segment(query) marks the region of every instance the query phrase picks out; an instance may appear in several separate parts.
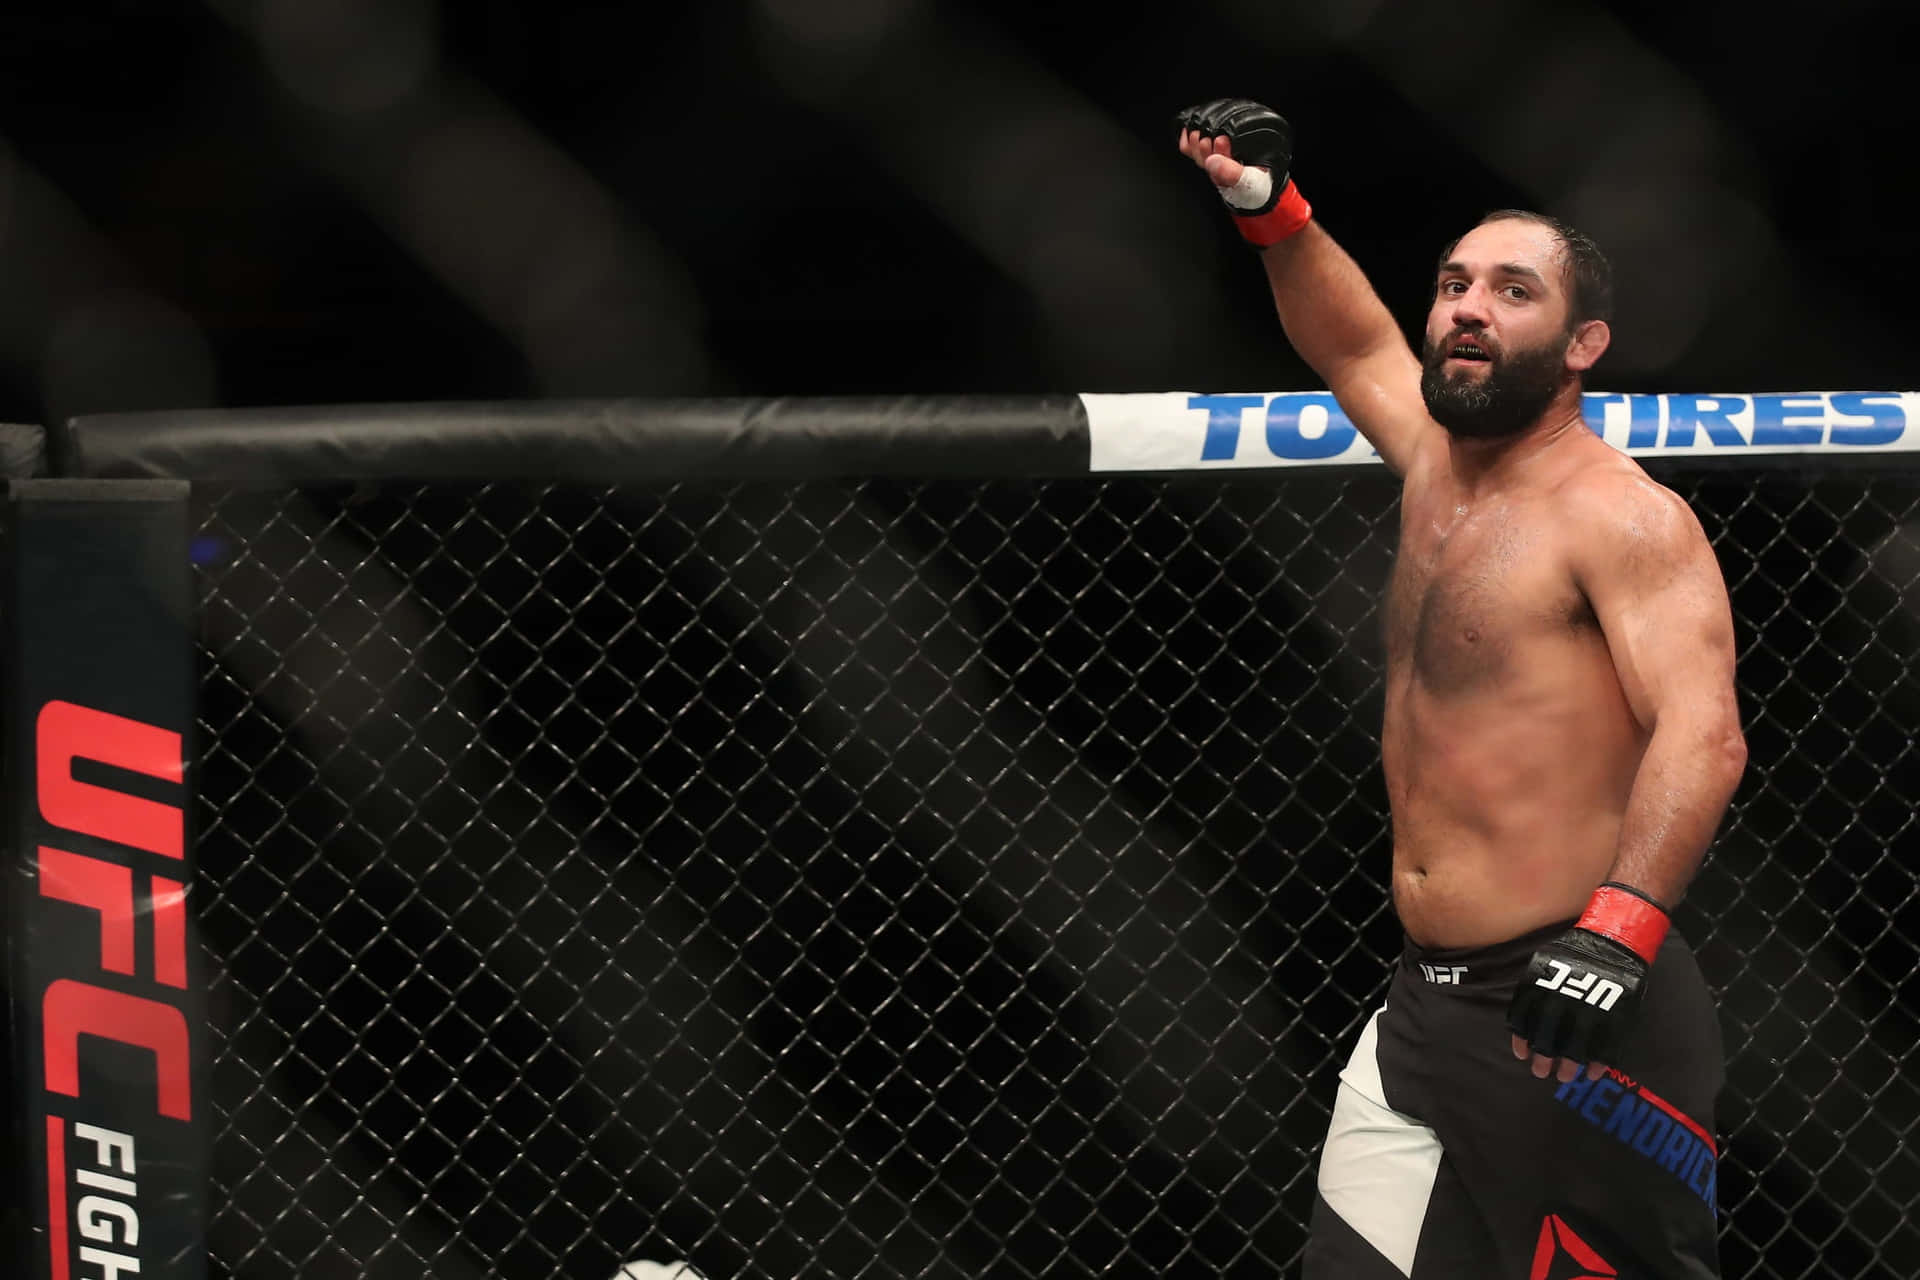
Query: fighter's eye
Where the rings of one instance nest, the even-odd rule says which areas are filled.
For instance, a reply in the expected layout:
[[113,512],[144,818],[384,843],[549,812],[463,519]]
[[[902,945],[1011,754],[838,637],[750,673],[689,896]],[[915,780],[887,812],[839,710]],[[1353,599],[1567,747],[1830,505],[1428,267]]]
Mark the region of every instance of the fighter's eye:
[[1504,292],[1510,297],[1516,300],[1524,300],[1529,296],[1524,286],[1514,285],[1505,286]]
[[1443,294],[1455,294],[1464,292],[1466,285],[1460,280],[1448,280],[1440,282],[1439,291]]

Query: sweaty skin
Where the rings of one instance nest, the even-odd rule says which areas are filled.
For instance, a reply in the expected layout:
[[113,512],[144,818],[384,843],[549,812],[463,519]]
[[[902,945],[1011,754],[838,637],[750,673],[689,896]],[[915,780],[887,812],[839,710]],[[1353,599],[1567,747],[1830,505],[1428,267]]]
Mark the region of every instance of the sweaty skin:
[[[1483,379],[1510,354],[1567,343],[1551,402],[1538,418],[1511,436],[1483,440],[1452,435],[1429,416],[1420,389],[1421,364],[1357,266],[1316,223],[1261,254],[1286,335],[1403,482],[1400,546],[1385,610],[1387,685],[1382,746],[1393,824],[1393,898],[1401,925],[1417,944],[1443,948],[1487,946],[1578,915],[1602,880],[1626,882],[1672,908],[1685,892],[1746,763],[1733,685],[1734,635],[1725,585],[1705,536],[1686,504],[1584,426],[1581,381],[1611,338],[1603,320],[1572,324],[1562,249],[1552,230],[1529,220],[1485,222],[1464,235],[1438,273],[1425,339],[1440,350],[1471,337],[1492,360],[1447,359],[1449,379]],[[1242,175],[1226,141],[1184,132],[1178,145],[1223,188]],[[1536,1076],[1555,1065],[1535,1055]]]
[[1496,487],[1471,495],[1452,472],[1444,450],[1422,450],[1408,474],[1402,497],[1401,542],[1386,606],[1387,673],[1382,748],[1393,821],[1393,894],[1400,922],[1415,942],[1434,947],[1482,947],[1576,915],[1613,866],[1629,795],[1650,735],[1629,707],[1595,610],[1577,583],[1572,565],[1580,541],[1608,534],[1583,516],[1568,492],[1606,473],[1623,492],[1632,492],[1632,465],[1580,425],[1530,450],[1529,466]]

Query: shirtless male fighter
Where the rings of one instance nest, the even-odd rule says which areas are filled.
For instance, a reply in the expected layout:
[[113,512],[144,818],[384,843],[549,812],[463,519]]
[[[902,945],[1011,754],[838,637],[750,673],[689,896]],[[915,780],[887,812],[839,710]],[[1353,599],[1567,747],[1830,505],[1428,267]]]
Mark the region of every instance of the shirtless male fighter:
[[1705,535],[1686,504],[1584,424],[1582,378],[1609,346],[1610,268],[1592,241],[1549,217],[1513,210],[1490,215],[1443,252],[1418,358],[1359,269],[1318,223],[1291,180],[1292,134],[1285,120],[1256,102],[1220,99],[1180,114],[1179,150],[1205,169],[1262,260],[1286,335],[1402,483],[1400,544],[1385,612],[1387,667],[1382,760],[1393,820],[1392,896],[1406,945],[1387,992],[1343,1072],[1321,1161],[1304,1274],[1311,1280],[1530,1280],[1567,1275],[1716,1277],[1713,1106],[1724,1072],[1714,1008],[1693,956],[1667,918],[1694,874],[1743,772],[1746,755],[1734,690],[1734,636],[1726,587]]

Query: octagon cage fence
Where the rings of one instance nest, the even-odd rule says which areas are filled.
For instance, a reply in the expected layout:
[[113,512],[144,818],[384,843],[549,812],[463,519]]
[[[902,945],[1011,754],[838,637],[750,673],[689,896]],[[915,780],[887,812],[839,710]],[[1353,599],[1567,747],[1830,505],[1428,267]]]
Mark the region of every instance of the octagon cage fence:
[[[1397,486],[1321,394],[443,405],[112,416],[9,435],[9,890],[15,1275],[95,1276],[136,1248],[114,1196],[140,1213],[150,1276],[527,1278],[1270,1277],[1296,1271],[1337,1070],[1383,991],[1400,940],[1389,904],[1378,606],[1396,538]],[[1920,839],[1920,395],[1800,397],[1589,396],[1590,422],[1691,503],[1718,554],[1735,607],[1749,771],[1678,918],[1716,995],[1728,1057],[1717,1193],[1728,1277],[1920,1276],[1920,1087],[1902,1065],[1920,1035]],[[176,645],[184,777],[127,747],[166,718],[61,695],[58,679],[139,679],[171,697]],[[181,990],[148,1038],[56,1018],[56,969],[86,963],[97,1010],[139,1010],[144,980]],[[188,835],[169,881],[99,834],[161,811],[176,792]],[[178,581],[185,605],[122,624],[114,610],[173,588],[112,585],[118,572]],[[122,510],[162,511],[119,551],[71,566]],[[178,1022],[192,1049],[170,1096],[165,1033]],[[141,1120],[77,1122],[93,1106],[149,1113]]]

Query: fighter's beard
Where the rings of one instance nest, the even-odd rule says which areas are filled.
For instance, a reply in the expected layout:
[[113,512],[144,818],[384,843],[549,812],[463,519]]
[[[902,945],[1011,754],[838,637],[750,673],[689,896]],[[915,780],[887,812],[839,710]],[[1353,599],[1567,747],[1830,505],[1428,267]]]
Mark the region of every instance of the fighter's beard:
[[1465,372],[1449,373],[1444,366],[1448,354],[1462,334],[1455,332],[1438,345],[1429,342],[1423,353],[1421,391],[1430,416],[1456,438],[1497,439],[1517,434],[1539,420],[1558,392],[1569,336],[1526,351],[1510,352],[1496,360],[1486,375],[1478,378]]

